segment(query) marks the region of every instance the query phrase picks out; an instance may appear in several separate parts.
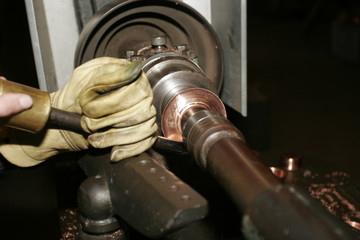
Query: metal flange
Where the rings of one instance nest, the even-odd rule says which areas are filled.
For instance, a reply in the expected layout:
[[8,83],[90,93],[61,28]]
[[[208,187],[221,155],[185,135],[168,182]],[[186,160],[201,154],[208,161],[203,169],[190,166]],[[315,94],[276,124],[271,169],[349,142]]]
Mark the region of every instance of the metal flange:
[[166,43],[168,47],[176,49],[179,46],[185,46],[193,51],[198,56],[198,64],[205,74],[216,87],[220,90],[224,72],[223,57],[220,43],[215,32],[209,23],[196,11],[187,5],[179,1],[165,0],[132,0],[126,1],[122,0],[108,5],[93,16],[81,33],[76,50],[75,59],[75,67],[96,57],[106,56],[122,58],[127,58],[130,51],[135,54],[142,49],[152,45],[151,39],[155,36],[167,36]]

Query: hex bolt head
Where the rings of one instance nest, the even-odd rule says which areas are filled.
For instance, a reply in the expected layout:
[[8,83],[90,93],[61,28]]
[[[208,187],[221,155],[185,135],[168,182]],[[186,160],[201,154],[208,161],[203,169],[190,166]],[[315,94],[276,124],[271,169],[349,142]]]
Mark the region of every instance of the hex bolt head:
[[196,57],[196,55],[194,50],[192,49],[188,49],[185,54],[187,54],[185,55],[191,59],[197,58]]
[[142,62],[144,60],[144,56],[140,55],[133,55],[135,56],[131,56],[130,59],[131,62],[137,61]]
[[199,60],[198,57],[193,57],[195,58],[191,59],[194,63],[199,64]]
[[152,37],[151,42],[152,46],[157,47],[161,46],[165,46],[167,42],[166,37],[164,36],[155,36],[157,37]]
[[135,55],[135,51],[131,50],[127,50],[126,53],[126,57],[129,58]]
[[180,45],[179,45],[175,48],[177,48],[177,50],[181,52],[186,50],[187,48],[188,47],[184,44]]

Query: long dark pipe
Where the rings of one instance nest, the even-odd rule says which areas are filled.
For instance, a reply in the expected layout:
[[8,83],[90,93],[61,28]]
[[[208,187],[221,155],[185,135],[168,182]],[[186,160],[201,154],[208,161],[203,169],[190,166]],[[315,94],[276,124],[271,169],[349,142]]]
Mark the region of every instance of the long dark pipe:
[[242,135],[226,118],[212,111],[202,110],[195,113],[187,119],[183,125],[183,137],[187,147],[198,163],[213,175],[223,187],[243,215],[242,232],[250,239],[352,239],[346,228],[345,224],[328,213],[325,209],[306,194],[291,186],[287,186],[278,180],[246,144]]
[[281,186],[281,184],[274,176],[271,172],[254,154],[243,141],[235,138],[228,137],[220,140],[213,145],[209,151],[207,158],[208,169],[224,186],[241,211],[245,211],[246,207],[261,193],[266,190],[275,189]]

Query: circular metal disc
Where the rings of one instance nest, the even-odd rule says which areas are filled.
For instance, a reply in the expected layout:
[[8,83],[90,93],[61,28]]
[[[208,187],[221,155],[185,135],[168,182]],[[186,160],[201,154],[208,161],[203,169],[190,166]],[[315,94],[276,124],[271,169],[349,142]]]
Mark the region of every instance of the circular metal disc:
[[126,58],[126,51],[138,50],[147,46],[151,46],[151,37],[166,35],[168,40],[166,44],[170,47],[181,45],[185,45],[189,48],[193,49],[197,55],[199,60],[199,65],[206,75],[214,84],[219,90],[223,79],[223,58],[220,43],[212,27],[200,14],[190,7],[182,2],[167,0],[132,0],[128,1],[119,1],[107,6],[94,15],[81,33],[78,43],[75,56],[75,67],[96,57],[106,56],[122,58]]

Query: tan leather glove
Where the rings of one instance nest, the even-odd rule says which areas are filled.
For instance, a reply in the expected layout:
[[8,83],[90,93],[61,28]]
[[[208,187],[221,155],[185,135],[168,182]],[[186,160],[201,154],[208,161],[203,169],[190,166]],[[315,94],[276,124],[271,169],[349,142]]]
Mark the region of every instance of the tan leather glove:
[[156,139],[157,127],[155,121],[156,112],[152,102],[153,97],[151,88],[145,75],[142,71],[140,63],[131,63],[127,60],[105,57],[92,60],[75,69],[71,80],[63,89],[51,94],[52,103],[53,107],[76,113],[83,114],[81,126],[89,134],[86,139],[86,134],[81,134],[69,131],[54,129],[49,129],[37,136],[36,145],[27,133],[17,131],[12,140],[16,144],[5,144],[0,147],[0,151],[9,161],[21,166],[30,166],[35,165],[56,154],[63,151],[77,151],[89,148],[89,143],[96,148],[104,148],[114,146],[111,155],[111,161],[118,161],[139,154],[152,146]]

